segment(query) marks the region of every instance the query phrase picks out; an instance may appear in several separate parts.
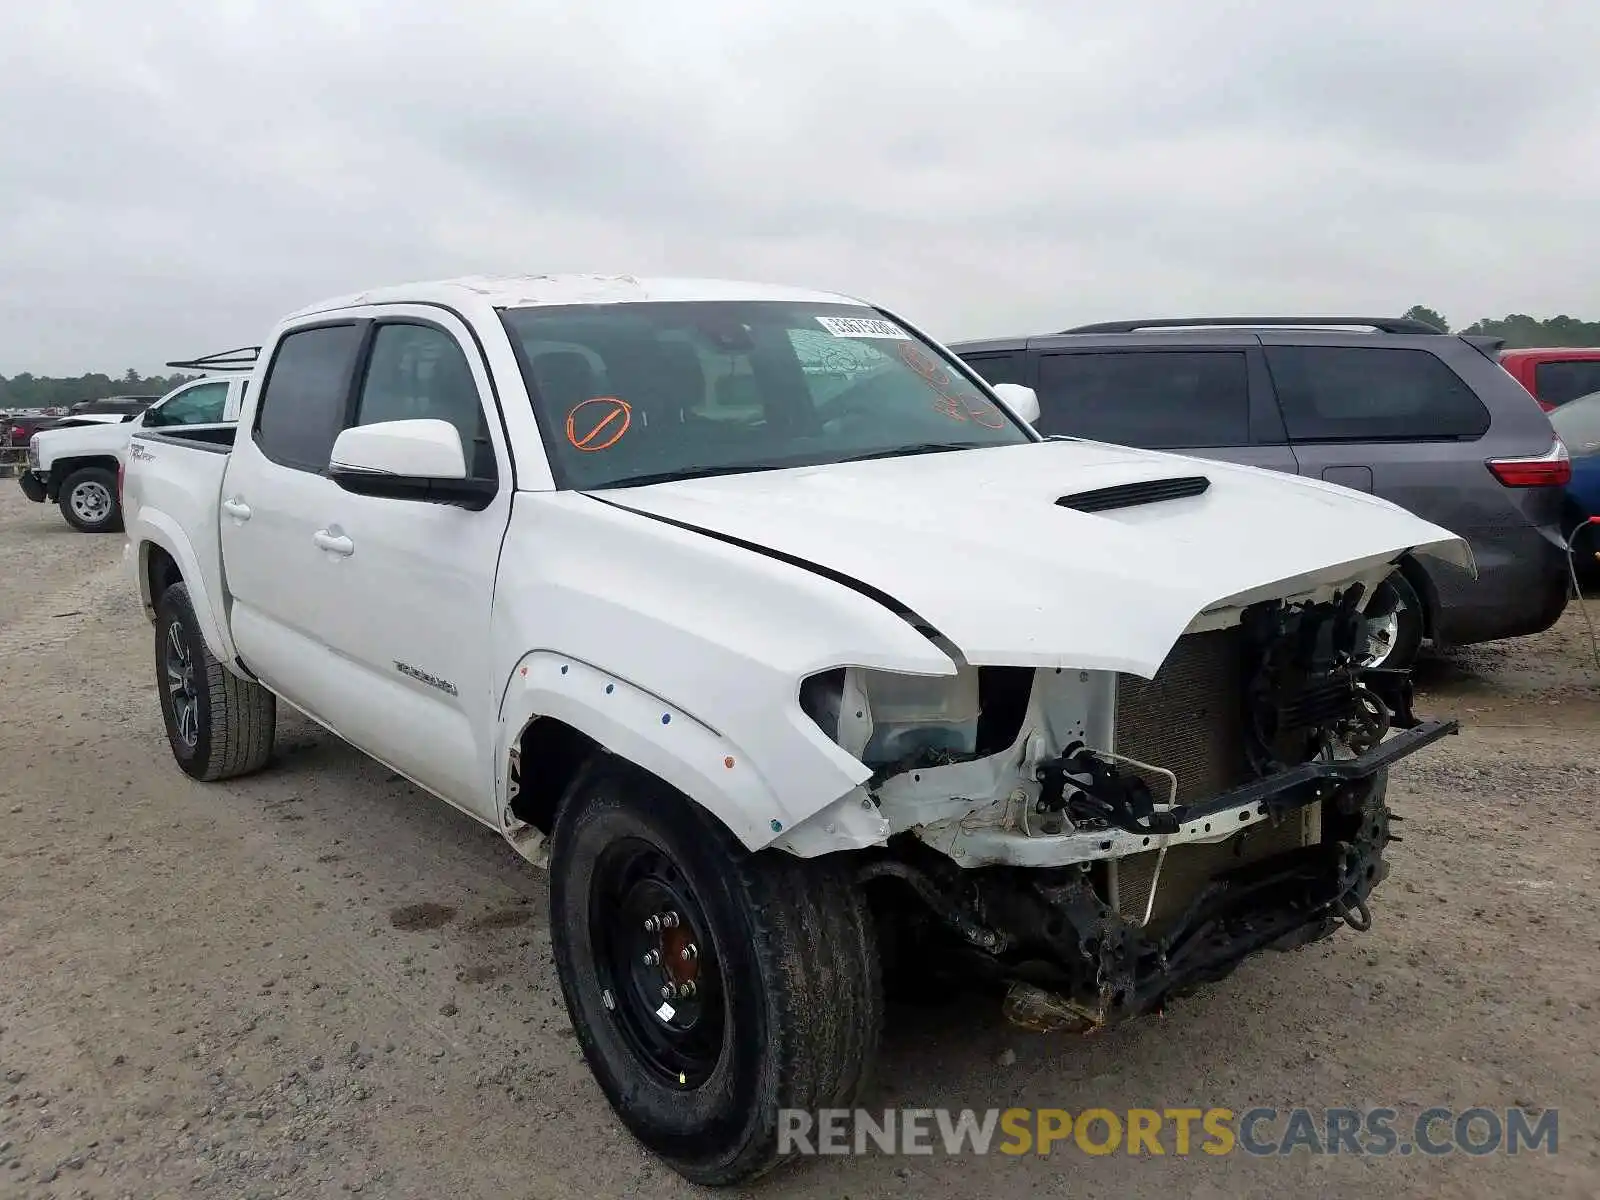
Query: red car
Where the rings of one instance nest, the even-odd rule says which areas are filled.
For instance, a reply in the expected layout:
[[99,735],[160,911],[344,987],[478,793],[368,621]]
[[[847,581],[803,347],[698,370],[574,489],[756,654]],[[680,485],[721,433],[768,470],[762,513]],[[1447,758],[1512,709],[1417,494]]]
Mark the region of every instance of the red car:
[[1600,390],[1600,347],[1581,348],[1529,348],[1503,351],[1499,357],[1501,365],[1529,391],[1547,412],[1571,400]]

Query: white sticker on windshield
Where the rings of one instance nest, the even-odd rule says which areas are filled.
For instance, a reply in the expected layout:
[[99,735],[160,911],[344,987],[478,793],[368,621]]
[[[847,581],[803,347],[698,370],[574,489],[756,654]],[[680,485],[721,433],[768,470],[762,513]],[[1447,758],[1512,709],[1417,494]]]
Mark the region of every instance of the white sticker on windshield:
[[867,318],[818,316],[816,320],[827,331],[835,337],[846,338],[886,338],[910,340],[910,334],[892,322],[877,318]]

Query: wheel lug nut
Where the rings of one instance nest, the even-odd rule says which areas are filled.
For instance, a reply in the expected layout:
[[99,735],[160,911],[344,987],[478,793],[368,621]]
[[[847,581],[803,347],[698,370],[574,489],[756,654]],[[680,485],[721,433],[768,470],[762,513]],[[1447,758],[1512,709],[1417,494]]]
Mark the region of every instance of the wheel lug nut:
[[679,989],[673,984],[669,982],[661,987],[660,992],[663,1000],[672,1000],[678,998],[679,994]]
[[656,966],[660,964],[661,958],[659,951],[652,949],[643,956],[644,965],[649,966]]
[[648,932],[654,933],[659,931],[662,927],[661,919],[659,915],[653,915],[645,919],[644,924],[644,929]]
[[696,987],[693,981],[687,981],[679,987],[678,993],[681,998],[686,999],[691,998],[695,995]]
[[696,945],[692,943],[688,943],[680,952],[680,958],[685,961],[692,961],[698,957],[698,951]]
[[679,922],[679,918],[677,913],[668,911],[660,916],[661,927],[667,929],[677,928]]

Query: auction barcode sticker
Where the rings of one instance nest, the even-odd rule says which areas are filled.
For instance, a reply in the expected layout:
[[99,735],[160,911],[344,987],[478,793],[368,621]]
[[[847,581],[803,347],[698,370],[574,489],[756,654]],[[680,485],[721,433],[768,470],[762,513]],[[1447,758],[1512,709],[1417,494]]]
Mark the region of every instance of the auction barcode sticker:
[[837,338],[859,338],[866,337],[910,340],[910,335],[903,329],[892,322],[876,318],[866,318],[817,316],[816,320],[827,331]]

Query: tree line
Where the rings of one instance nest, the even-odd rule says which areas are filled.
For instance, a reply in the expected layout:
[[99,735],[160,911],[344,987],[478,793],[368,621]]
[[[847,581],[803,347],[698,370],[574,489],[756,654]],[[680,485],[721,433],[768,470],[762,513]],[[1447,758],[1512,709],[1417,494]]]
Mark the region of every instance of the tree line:
[[142,376],[131,367],[118,379],[100,373],[93,373],[75,377],[36,376],[26,372],[9,378],[0,375],[0,409],[45,408],[70,405],[81,401],[102,399],[110,396],[127,394],[157,396],[200,376],[180,373],[164,376]]
[[1436,310],[1417,304],[1403,315],[1433,325],[1442,331],[1504,338],[1506,348],[1600,346],[1600,321],[1585,321],[1564,315],[1541,319],[1523,314],[1512,314],[1502,318],[1482,318],[1463,328],[1453,330],[1447,320]]

